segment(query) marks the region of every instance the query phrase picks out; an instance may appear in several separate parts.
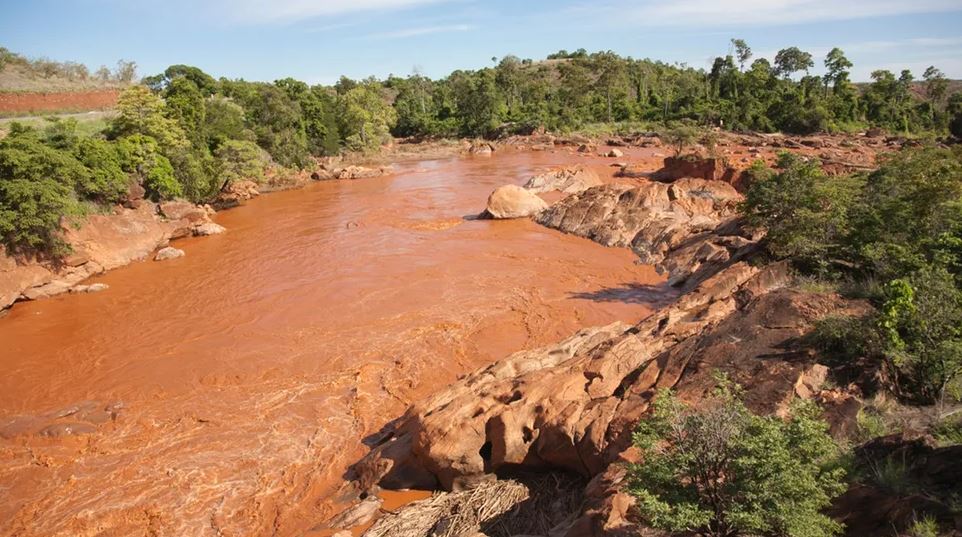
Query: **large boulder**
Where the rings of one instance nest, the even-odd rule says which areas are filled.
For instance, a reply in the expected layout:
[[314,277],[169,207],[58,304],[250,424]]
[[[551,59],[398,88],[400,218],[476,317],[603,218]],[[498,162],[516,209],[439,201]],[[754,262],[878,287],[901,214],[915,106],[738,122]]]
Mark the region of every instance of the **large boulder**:
[[578,165],[555,170],[533,177],[523,187],[532,192],[538,193],[552,191],[557,191],[565,193],[575,193],[583,191],[591,187],[601,185],[602,181],[597,174],[589,168]]
[[497,219],[523,218],[536,215],[547,209],[548,205],[545,201],[530,191],[516,185],[504,185],[494,190],[488,199],[487,206],[482,216]]

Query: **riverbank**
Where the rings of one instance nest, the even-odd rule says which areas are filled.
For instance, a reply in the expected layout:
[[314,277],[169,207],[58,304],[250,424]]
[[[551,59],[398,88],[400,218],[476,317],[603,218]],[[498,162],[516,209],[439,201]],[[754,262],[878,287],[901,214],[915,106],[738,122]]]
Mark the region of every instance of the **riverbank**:
[[[375,155],[358,154],[320,161],[318,170],[270,176],[262,186],[243,182],[220,194],[220,207],[233,207],[263,192],[301,188],[313,180],[370,178],[390,174],[390,163],[406,163],[464,155],[489,155],[495,151],[565,152],[585,160],[609,157],[623,180],[634,178],[645,179],[662,171],[663,179],[690,176],[708,179],[725,179],[736,184],[740,173],[757,159],[772,165],[779,151],[786,150],[821,160],[827,171],[837,173],[870,168],[879,153],[899,149],[906,141],[902,139],[865,136],[825,136],[791,137],[776,135],[741,135],[722,133],[715,147],[693,146],[690,151],[707,157],[697,166],[671,157],[673,150],[666,147],[657,135],[633,135],[591,139],[576,135],[564,137],[545,134],[509,138],[496,143],[464,140],[444,140],[415,143],[396,142]],[[168,216],[158,204],[135,197],[133,205],[115,207],[110,213],[92,215],[76,223],[64,223],[64,235],[74,252],[61,263],[31,258],[9,256],[0,249],[0,312],[17,301],[43,298],[71,291],[93,276],[150,256],[173,240],[193,234],[199,228],[201,234],[221,231],[215,226],[199,227],[210,222],[214,212],[210,207],[191,209],[182,203]],[[627,148],[644,150],[625,156]]]

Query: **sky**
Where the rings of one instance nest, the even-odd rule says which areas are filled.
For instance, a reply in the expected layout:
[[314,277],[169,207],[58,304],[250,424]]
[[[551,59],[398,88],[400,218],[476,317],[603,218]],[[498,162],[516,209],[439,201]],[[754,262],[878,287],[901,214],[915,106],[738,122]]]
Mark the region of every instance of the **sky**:
[[94,69],[101,65],[114,66],[119,58],[136,61],[139,75],[155,74],[172,64],[193,64],[215,76],[270,81],[289,76],[311,83],[331,84],[343,75],[354,78],[421,73],[436,79],[458,69],[478,69],[507,54],[538,60],[560,49],[612,50],[620,54],[708,68],[714,57],[728,53],[730,38],[746,39],[756,56],[772,58],[781,47],[796,46],[814,54],[817,66],[832,47],[839,46],[854,63],[853,80],[866,81],[873,69],[910,70],[919,78],[928,65],[935,65],[951,78],[962,79],[962,0],[472,0],[0,0],[0,46],[31,57],[78,61]]

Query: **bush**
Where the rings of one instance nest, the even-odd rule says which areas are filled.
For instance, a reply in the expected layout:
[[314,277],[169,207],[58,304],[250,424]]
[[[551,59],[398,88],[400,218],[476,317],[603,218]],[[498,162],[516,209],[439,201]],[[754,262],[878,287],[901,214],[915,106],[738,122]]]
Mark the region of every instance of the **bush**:
[[74,196],[74,185],[86,185],[87,169],[70,154],[44,145],[35,131],[15,126],[10,135],[0,141],[0,237],[8,249],[15,252],[33,250],[56,254],[64,253],[67,248],[60,235],[60,217],[79,214],[80,208]]
[[83,197],[95,200],[104,203],[113,203],[123,200],[128,190],[128,176],[121,167],[121,160],[117,147],[100,139],[86,138],[78,142],[74,150],[77,159],[87,168],[88,174],[76,187],[77,193]]
[[264,180],[266,169],[269,163],[269,155],[262,149],[252,142],[232,140],[226,142],[214,152],[220,172],[219,176],[222,187],[236,181],[247,180],[259,183]]
[[643,462],[630,467],[630,491],[637,499],[639,513],[654,527],[673,532],[692,532],[703,536],[732,537],[743,535],[769,535],[809,537],[837,535],[842,527],[821,512],[835,496],[844,491],[843,469],[832,467],[838,449],[827,433],[828,426],[817,417],[818,409],[809,405],[796,405],[789,420],[753,415],[724,384],[714,405],[699,412],[682,407],[667,391],[655,397],[653,416],[640,424],[634,438],[635,445],[641,450]]
[[784,152],[778,159],[779,172],[767,171],[758,163],[752,168],[753,180],[742,209],[750,225],[767,229],[766,244],[769,251],[778,258],[791,258],[802,267],[820,274],[827,273],[835,263],[845,260],[845,251],[842,243],[849,230],[849,213],[862,184],[860,176],[826,178],[818,163]]
[[137,134],[122,138],[117,141],[117,149],[123,170],[132,175],[145,189],[149,198],[156,201],[183,196],[183,189],[174,176],[174,170],[169,160],[164,156],[160,154],[158,144],[156,140],[148,136]]
[[927,267],[905,278],[892,281],[886,288],[886,297],[879,316],[879,328],[884,338],[886,360],[893,374],[897,393],[921,403],[934,403],[943,401],[949,389],[962,378],[962,292],[956,285],[955,278],[943,268]]

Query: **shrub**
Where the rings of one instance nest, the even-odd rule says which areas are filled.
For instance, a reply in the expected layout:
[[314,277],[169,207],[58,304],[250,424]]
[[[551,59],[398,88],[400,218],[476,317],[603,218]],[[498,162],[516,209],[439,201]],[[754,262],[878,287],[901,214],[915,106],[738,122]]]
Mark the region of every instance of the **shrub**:
[[69,187],[52,179],[47,178],[35,179],[0,179],[0,235],[9,251],[16,252],[28,250],[35,250],[56,255],[66,253],[69,248],[60,235],[60,217],[79,214],[80,209]]
[[34,130],[15,127],[9,136],[0,141],[0,237],[10,251],[36,250],[41,252],[57,254],[65,252],[67,248],[60,235],[61,217],[80,213],[80,209],[73,192],[74,186],[86,184],[87,172],[84,166],[68,153],[44,145]]
[[673,149],[675,158],[683,155],[685,149],[697,143],[701,134],[700,130],[694,126],[680,125],[660,133],[659,137]]
[[886,358],[895,378],[896,391],[905,397],[925,403],[942,402],[947,390],[962,377],[962,292],[956,285],[955,279],[944,268],[927,267],[903,279],[894,280],[886,286],[886,299],[881,308],[879,319],[879,327],[884,338]]
[[86,177],[76,185],[76,190],[81,196],[103,202],[111,203],[121,201],[126,195],[128,188],[128,176],[121,167],[121,158],[115,146],[99,139],[85,138],[78,142],[74,150],[76,157],[88,170]]
[[117,148],[122,168],[128,173],[134,175],[136,179],[145,188],[148,197],[156,201],[163,199],[169,199],[182,196],[184,191],[174,176],[174,170],[169,160],[164,156],[160,154],[157,141],[148,136],[138,134],[118,139]]
[[752,414],[724,384],[714,405],[704,410],[694,411],[684,408],[666,391],[656,397],[652,416],[640,424],[633,441],[641,451],[643,462],[630,467],[630,491],[637,499],[639,512],[652,526],[673,532],[691,532],[708,537],[733,537],[741,535],[826,536],[838,534],[842,527],[821,512],[835,496],[844,491],[843,470],[832,466],[838,449],[827,433],[827,425],[817,417],[818,409],[810,405],[796,405],[788,421],[773,416],[763,417]]
[[266,167],[269,163],[269,155],[254,143],[245,141],[230,140],[226,142],[214,152],[220,172],[220,180],[222,187],[236,181],[247,180],[259,183],[264,180]]
[[849,227],[848,215],[862,183],[858,176],[826,178],[818,163],[784,152],[778,159],[779,172],[765,171],[760,164],[752,168],[753,180],[742,209],[750,225],[767,229],[766,243],[769,251],[778,258],[791,258],[803,267],[818,273],[826,273],[834,262],[842,261],[845,253],[842,244]]

